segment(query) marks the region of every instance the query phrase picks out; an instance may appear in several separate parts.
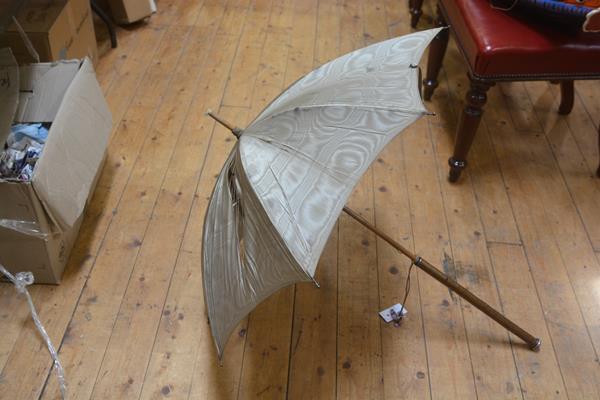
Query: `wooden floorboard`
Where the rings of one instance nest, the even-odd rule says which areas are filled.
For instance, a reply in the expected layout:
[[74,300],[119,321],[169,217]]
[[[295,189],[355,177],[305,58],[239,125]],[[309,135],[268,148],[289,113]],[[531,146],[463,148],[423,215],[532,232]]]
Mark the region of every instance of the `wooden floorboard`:
[[[441,190],[453,259],[447,261],[452,263],[457,281],[498,309],[500,305],[486,243],[486,238],[479,212],[470,176],[466,175],[459,185],[441,184]],[[484,398],[488,398],[500,393],[504,393],[505,398],[521,398],[520,387],[513,355],[495,343],[507,343],[508,337],[505,331],[501,329],[491,320],[463,300],[461,304],[467,332],[470,353],[478,396]],[[444,124],[436,123],[436,120],[429,120],[434,152],[440,181],[444,182],[447,171],[447,154],[452,151],[453,140],[446,133],[456,120],[458,115],[453,115],[447,102],[440,105],[436,103],[432,109],[440,116],[439,121],[452,122]]]
[[[204,214],[216,177],[236,138],[202,114],[210,107],[241,126],[247,125],[274,96],[312,68],[353,49],[411,31],[406,3],[392,0],[158,0],[158,13],[147,21],[117,30],[120,47],[104,51],[95,71],[114,118],[107,159],[61,285],[30,288],[42,321],[59,350],[69,386],[69,399],[251,399],[255,398],[326,399],[587,399],[600,398],[600,180],[594,176],[599,161],[597,131],[600,120],[600,82],[576,83],[575,110],[568,116],[557,115],[559,87],[546,82],[501,84],[490,90],[484,117],[469,157],[470,163],[459,184],[447,183],[447,161],[467,85],[463,57],[451,41],[433,101],[426,105],[437,115],[425,117],[407,129],[382,152],[352,194],[349,205],[406,246],[457,278],[460,282],[542,339],[542,352],[533,354],[516,338],[421,271],[413,270],[407,318],[400,327],[383,324],[376,312],[402,300],[410,261],[343,214],[321,257],[316,277],[321,287],[306,283],[283,289],[262,304],[238,325],[227,345],[223,361],[218,360],[208,324],[202,291],[201,242]],[[56,399],[60,394],[51,361],[29,317],[25,299],[16,296],[13,287],[0,283],[0,399]],[[431,26],[432,5],[426,5],[419,29]]]
[[[292,399],[326,399],[335,397],[336,389],[337,366],[336,359],[337,318],[331,317],[337,315],[337,299],[338,231],[335,227],[333,232],[319,262],[315,278],[321,287],[310,285],[297,285],[295,290],[293,323],[292,328],[292,340],[290,344],[290,363],[288,375],[288,389],[287,398]],[[335,57],[339,50],[337,44],[329,47],[318,47],[329,54],[317,54],[317,40],[331,37],[338,37],[337,24],[324,24],[321,18],[331,5],[315,0],[303,2],[296,2],[288,58],[285,81],[286,87],[315,67],[318,59]],[[319,352],[312,352],[313,348],[319,348]]]
[[[382,360],[384,380],[384,399],[413,398],[423,399],[431,397],[427,353],[420,296],[416,295],[420,290],[417,272],[413,271],[409,290],[414,294],[407,298],[406,306],[411,320],[406,320],[400,329],[392,325],[383,325],[381,329]],[[373,166],[374,182],[374,199],[375,221],[377,226],[397,239],[408,248],[414,249],[411,215],[405,163],[398,157],[404,153],[404,140],[399,136],[387,146],[377,159]],[[403,302],[410,261],[378,237],[377,242],[377,256],[379,281],[380,308]],[[390,36],[410,33],[405,6],[399,2],[386,2],[385,6],[388,31]]]

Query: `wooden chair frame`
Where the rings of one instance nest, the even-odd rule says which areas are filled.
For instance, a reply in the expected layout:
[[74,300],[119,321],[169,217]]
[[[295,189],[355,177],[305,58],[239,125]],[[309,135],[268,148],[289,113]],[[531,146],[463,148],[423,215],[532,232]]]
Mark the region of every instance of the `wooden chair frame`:
[[[561,84],[561,102],[558,110],[559,114],[566,115],[571,112],[574,102],[574,80],[600,79],[600,74],[533,74],[529,75],[511,74],[488,76],[479,76],[472,71],[469,64],[468,76],[470,81],[470,87],[466,95],[466,104],[464,108],[457,127],[455,145],[453,154],[448,161],[450,167],[449,178],[450,182],[456,182],[459,178],[463,169],[467,167],[467,156],[479,125],[487,99],[486,93],[496,82],[511,81],[528,81],[545,80]],[[438,77],[446,50],[452,26],[447,23],[448,17],[440,1],[437,6],[436,26],[449,28],[441,31],[432,42],[430,46],[426,76],[423,82],[424,90],[423,96],[425,100],[430,100],[435,89],[438,85]],[[466,54],[459,40],[457,40],[458,46],[466,59]],[[600,165],[596,174],[600,177]],[[599,150],[600,148],[600,128],[599,130]],[[416,4],[411,2],[411,7]]]

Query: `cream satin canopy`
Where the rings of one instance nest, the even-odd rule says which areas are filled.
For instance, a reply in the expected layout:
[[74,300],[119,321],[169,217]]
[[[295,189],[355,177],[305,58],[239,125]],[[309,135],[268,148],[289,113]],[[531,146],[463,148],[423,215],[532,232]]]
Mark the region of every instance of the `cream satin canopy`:
[[299,80],[277,98],[242,132],[217,181],[206,215],[203,240],[203,274],[205,299],[212,333],[220,356],[232,330],[257,304],[281,288],[296,282],[313,280],[317,264],[327,240],[350,193],[375,157],[392,138],[427,112],[420,98],[417,66],[424,50],[440,29],[432,29],[381,42],[345,55],[320,67]]

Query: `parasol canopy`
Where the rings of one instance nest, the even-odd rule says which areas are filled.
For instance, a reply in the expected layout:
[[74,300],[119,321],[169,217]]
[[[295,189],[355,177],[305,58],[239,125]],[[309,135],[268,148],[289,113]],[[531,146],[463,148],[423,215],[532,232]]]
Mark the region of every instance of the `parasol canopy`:
[[297,81],[269,105],[241,134],[218,178],[206,215],[203,242],[203,269],[204,291],[211,329],[220,355],[230,333],[243,318],[264,299],[283,287],[297,282],[313,280],[317,263],[328,238],[351,191],[375,157],[392,138],[427,112],[420,98],[418,62],[438,29],[419,32],[385,41],[351,52],[324,65]]
[[[203,279],[205,299],[211,330],[220,356],[233,329],[259,303],[281,288],[301,281],[313,281],[317,264],[329,236],[351,192],[371,163],[384,146],[400,132],[428,112],[421,101],[418,64],[423,52],[441,29],[432,29],[381,42],[352,52],[325,64],[294,83],[268,106],[246,129],[230,128],[239,139],[228,158],[217,180],[206,214],[203,239]],[[414,264],[423,269],[431,265],[420,258],[411,255]],[[229,125],[212,114],[220,122]]]

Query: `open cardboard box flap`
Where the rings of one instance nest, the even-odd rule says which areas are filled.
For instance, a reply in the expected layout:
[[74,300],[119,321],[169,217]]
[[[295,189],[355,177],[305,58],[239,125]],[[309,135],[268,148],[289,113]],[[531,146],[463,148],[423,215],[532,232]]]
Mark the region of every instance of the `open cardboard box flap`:
[[19,86],[19,69],[16,61],[10,49],[8,48],[2,48],[0,51],[0,150],[6,141],[18,106]]
[[65,93],[71,84],[80,67],[80,61],[76,60],[70,60],[57,63],[45,63],[31,64],[19,67],[19,85],[20,89],[17,112],[14,117],[14,121],[21,122],[30,122],[34,123],[45,122],[53,122],[65,97]]
[[111,115],[96,79],[91,61],[86,57],[67,90],[50,129],[49,138],[34,171],[33,182],[34,189],[50,215],[59,226],[64,229],[72,226],[83,212],[96,174],[103,160],[111,129]]
[[[12,100],[19,107],[12,107],[13,116],[8,117],[2,109],[1,114],[0,128],[10,127],[11,122],[52,122],[48,138],[41,156],[35,167],[32,185],[50,218],[63,230],[71,228],[83,212],[97,172],[103,160],[111,129],[111,115],[96,79],[91,61],[87,58],[82,62],[75,60],[62,62],[33,64],[20,69],[21,80],[18,100]],[[5,143],[7,130],[3,130],[0,139]],[[5,99],[4,93],[0,93],[0,105],[4,105]]]

